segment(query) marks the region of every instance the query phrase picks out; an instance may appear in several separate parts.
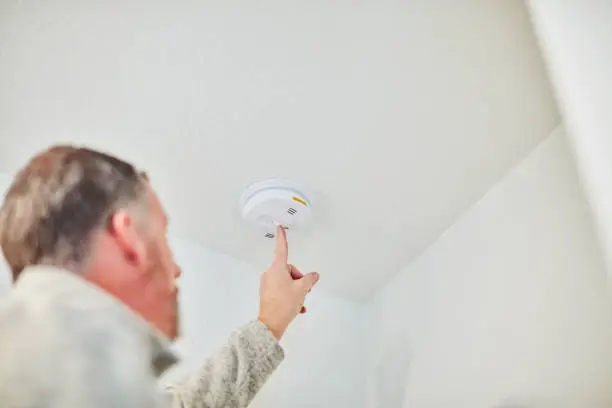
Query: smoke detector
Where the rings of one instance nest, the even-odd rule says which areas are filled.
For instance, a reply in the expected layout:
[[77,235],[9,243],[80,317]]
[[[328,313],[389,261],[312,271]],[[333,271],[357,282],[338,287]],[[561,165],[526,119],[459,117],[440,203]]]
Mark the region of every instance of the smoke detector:
[[263,237],[271,239],[275,237],[278,224],[288,229],[305,228],[310,224],[312,207],[310,200],[300,187],[291,182],[277,179],[272,179],[256,183],[247,188],[241,197],[240,202],[243,218],[259,231]]

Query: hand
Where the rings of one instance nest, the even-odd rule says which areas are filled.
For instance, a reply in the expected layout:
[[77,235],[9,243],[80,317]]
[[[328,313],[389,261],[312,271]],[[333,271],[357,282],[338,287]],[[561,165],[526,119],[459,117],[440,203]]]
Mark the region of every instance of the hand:
[[289,325],[300,312],[305,312],[303,305],[305,297],[319,279],[319,274],[315,272],[304,275],[296,268],[288,264],[288,245],[284,228],[279,227],[277,232],[275,258],[271,266],[262,274],[260,288],[260,303],[259,320],[270,330],[277,340],[280,340]]

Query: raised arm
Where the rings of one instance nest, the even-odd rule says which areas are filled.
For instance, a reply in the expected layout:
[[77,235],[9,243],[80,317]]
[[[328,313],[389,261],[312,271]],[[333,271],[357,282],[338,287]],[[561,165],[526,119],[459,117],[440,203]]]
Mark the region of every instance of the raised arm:
[[227,345],[217,352],[215,356],[207,361],[199,371],[177,386],[167,387],[173,398],[172,408],[180,408],[246,407],[251,401],[283,359],[285,354],[277,341],[264,324],[259,321],[255,321],[246,325],[233,333]]
[[242,408],[247,406],[284,358],[284,352],[278,343],[288,326],[303,309],[304,298],[320,277],[317,273],[303,275],[295,268],[288,264],[288,247],[284,229],[278,228],[275,256],[271,266],[262,274],[260,288],[260,305],[259,318],[234,332],[225,347],[218,351],[216,355],[207,361],[201,369],[182,383],[167,389],[172,396],[172,408]]

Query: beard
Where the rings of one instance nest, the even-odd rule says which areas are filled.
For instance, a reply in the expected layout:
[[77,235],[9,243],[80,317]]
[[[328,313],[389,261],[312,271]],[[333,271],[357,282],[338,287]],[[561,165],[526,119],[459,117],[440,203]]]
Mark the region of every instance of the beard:
[[171,335],[169,339],[174,340],[180,335],[181,331],[180,322],[181,324],[180,315],[180,309],[178,291],[177,289],[174,294],[173,307],[173,315],[171,319],[172,320],[171,325]]
[[175,340],[180,333],[180,323],[179,292],[173,277],[174,273],[172,268],[168,268],[161,258],[160,253],[156,248],[150,248],[149,252],[151,261],[148,273],[149,278],[153,286],[157,305],[157,316],[155,316],[156,326],[171,340]]

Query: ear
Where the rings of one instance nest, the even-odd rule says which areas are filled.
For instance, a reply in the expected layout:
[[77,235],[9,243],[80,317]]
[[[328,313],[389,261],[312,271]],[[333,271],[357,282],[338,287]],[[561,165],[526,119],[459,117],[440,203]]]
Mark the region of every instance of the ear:
[[136,224],[131,215],[126,210],[120,210],[112,215],[109,227],[109,232],[126,260],[131,264],[138,267],[146,263],[146,246],[142,236],[138,232]]

